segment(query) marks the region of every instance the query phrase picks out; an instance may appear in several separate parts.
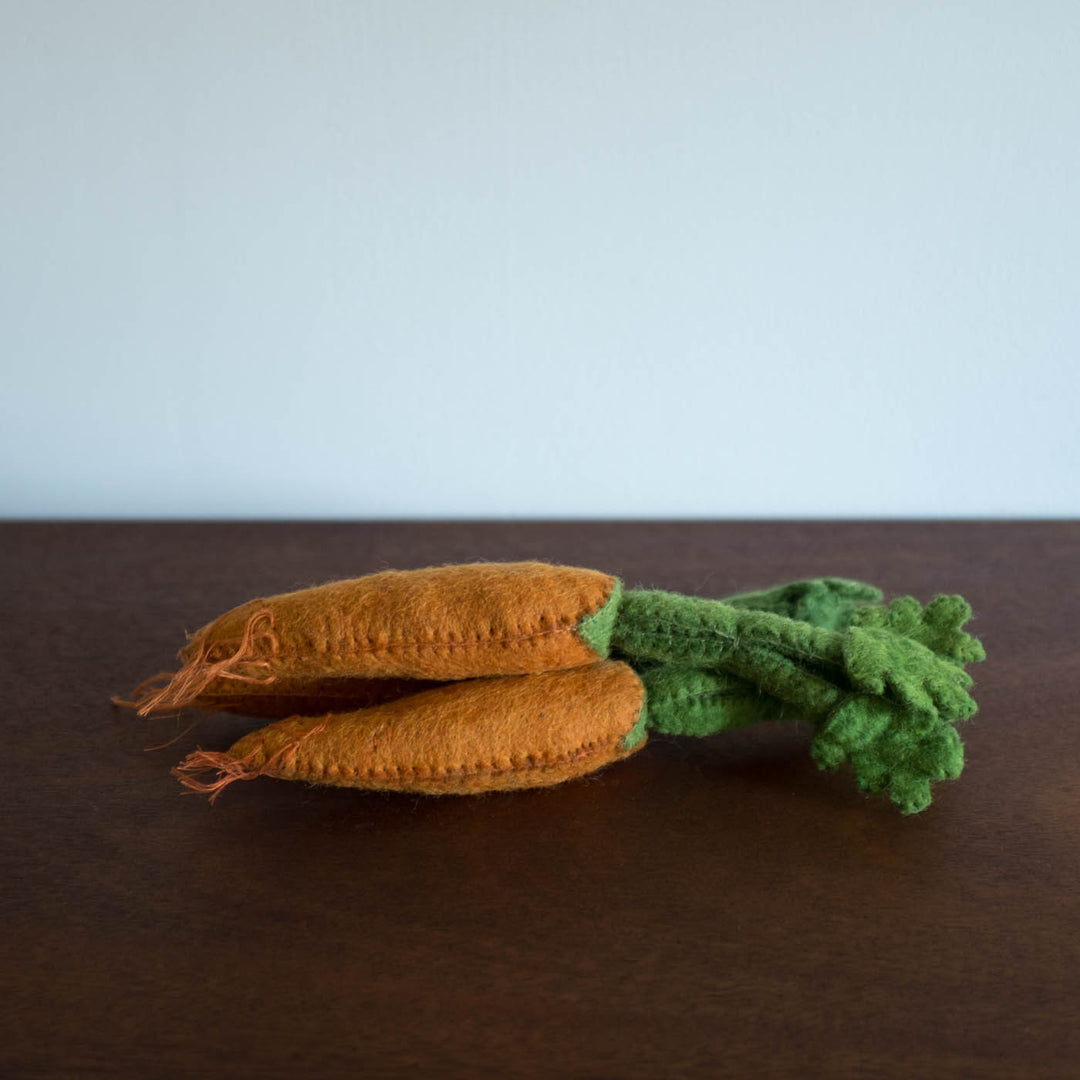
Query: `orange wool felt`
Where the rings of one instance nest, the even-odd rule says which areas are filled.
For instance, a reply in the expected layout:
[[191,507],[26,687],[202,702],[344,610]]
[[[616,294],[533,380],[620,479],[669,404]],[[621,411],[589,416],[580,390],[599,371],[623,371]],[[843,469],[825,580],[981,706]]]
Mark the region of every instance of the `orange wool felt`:
[[[633,669],[619,661],[606,661],[587,666],[540,674],[463,680],[360,711],[285,719],[244,736],[224,753],[194,752],[174,771],[187,787],[214,796],[231,782],[263,775],[340,786],[438,794],[464,794],[552,785],[588,773],[637,751],[645,742],[644,733],[633,737],[644,703],[644,687]],[[208,782],[197,778],[205,771],[217,771],[217,778]]]
[[500,675],[531,674],[591,664],[602,658],[577,632],[582,621],[605,606],[617,588],[617,578],[595,570],[533,562],[461,564],[406,571],[392,570],[254,600],[235,607],[195,633],[178,655],[184,667],[143,683],[124,704],[134,705],[141,715],[192,705],[214,706],[234,694],[253,696],[274,684],[273,692],[297,698],[300,705],[319,695],[311,689],[311,680],[453,680]]

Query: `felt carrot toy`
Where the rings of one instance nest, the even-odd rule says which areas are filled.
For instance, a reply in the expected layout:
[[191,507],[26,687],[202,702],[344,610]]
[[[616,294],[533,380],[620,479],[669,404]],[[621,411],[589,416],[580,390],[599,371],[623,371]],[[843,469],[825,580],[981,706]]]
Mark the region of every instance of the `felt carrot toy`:
[[141,714],[199,704],[242,688],[249,696],[273,686],[276,693],[310,694],[313,679],[375,680],[392,690],[396,679],[444,681],[487,676],[537,673],[595,663],[607,655],[608,636],[622,586],[615,577],[596,571],[531,562],[466,564],[409,571],[389,571],[250,601],[229,611],[195,633],[179,654],[184,666],[157,689],[150,680],[135,690],[132,702]]
[[[815,724],[812,754],[823,768],[850,763],[863,790],[886,793],[906,813],[929,805],[929,782],[960,774],[963,748],[952,724],[975,713],[964,664],[984,658],[980,644],[961,628],[972,612],[961,597],[940,596],[924,609],[910,597],[880,606],[881,592],[860,583],[827,578],[713,601],[654,590],[626,590],[617,578],[597,571],[535,563],[481,563],[382,573],[250,601],[201,628],[179,654],[185,664],[160,687],[143,686],[129,701],[143,713],[189,705],[246,707],[275,697],[327,715],[288,718],[247,736],[221,756],[198,751],[178,771],[187,784],[214,794],[234,779],[273,775],[354,786],[416,791],[465,792],[560,782],[640,749],[648,730],[702,735],[745,721],[750,700],[760,715],[798,716]],[[207,786],[194,775],[207,768],[218,769],[218,779]]]
[[[231,781],[267,775],[333,785],[436,794],[463,794],[551,785],[588,773],[634,752],[645,742],[639,723],[645,688],[630,666],[618,661],[601,661],[596,664],[535,674],[461,680],[363,710],[281,720],[242,738],[225,753],[195,752],[175,771],[188,787],[214,796]],[[204,770],[217,770],[217,779],[206,784],[196,778]]]

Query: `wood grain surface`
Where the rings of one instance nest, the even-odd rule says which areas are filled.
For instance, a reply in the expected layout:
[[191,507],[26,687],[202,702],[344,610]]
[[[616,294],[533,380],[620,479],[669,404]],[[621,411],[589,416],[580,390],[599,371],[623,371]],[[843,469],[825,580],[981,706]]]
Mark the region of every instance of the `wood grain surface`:
[[[4,1076],[503,1077],[1080,1077],[1080,523],[649,523],[204,524],[10,523],[0,527],[2,711],[7,819],[3,845],[0,1071]],[[355,792],[267,780],[232,786],[213,807],[182,790],[168,770],[195,746],[222,749],[254,722],[215,714],[165,749],[147,750],[183,732],[194,715],[140,720],[107,699],[171,664],[185,633],[247,598],[374,571],[472,560],[532,558],[598,568],[638,584],[712,596],[825,573],[871,580],[892,596],[960,592],[972,603],[988,660],[972,668],[980,712],[962,728],[968,760],[961,780],[936,786],[932,808],[909,818],[856,790],[849,775],[820,773],[809,758],[807,726],[769,723],[704,740],[655,738],[643,752],[592,777],[547,790],[446,798]]]

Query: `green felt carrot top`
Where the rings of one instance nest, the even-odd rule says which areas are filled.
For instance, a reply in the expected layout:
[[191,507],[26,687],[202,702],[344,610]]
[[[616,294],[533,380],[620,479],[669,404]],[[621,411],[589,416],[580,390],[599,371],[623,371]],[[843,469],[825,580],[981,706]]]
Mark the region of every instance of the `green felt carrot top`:
[[[649,732],[702,736],[763,719],[796,718],[813,724],[812,756],[822,769],[849,765],[861,790],[885,795],[905,814],[930,804],[930,783],[960,775],[964,750],[955,725],[977,711],[965,665],[985,658],[981,644],[963,629],[972,611],[960,596],[941,595],[924,606],[909,596],[885,604],[878,588],[838,578],[813,579],[715,600],[650,589],[626,589],[618,578],[598,571],[533,562],[466,564],[373,574],[249,601],[205,625],[180,651],[181,669],[143,683],[127,702],[142,714],[191,706],[282,718],[222,751],[196,751],[175,771],[188,787],[215,795],[231,781],[267,775],[345,786],[459,794],[554,784],[581,775],[641,749]],[[217,771],[213,782],[197,779],[204,771]]]

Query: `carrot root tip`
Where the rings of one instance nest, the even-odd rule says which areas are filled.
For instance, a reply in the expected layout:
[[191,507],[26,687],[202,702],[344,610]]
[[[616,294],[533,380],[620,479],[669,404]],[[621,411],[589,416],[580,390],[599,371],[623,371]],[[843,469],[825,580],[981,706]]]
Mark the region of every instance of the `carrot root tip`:
[[[209,795],[209,802],[213,804],[220,792],[234,781],[254,779],[261,774],[262,768],[251,766],[255,753],[239,759],[232,757],[227,753],[198,750],[189,754],[182,763],[171,770],[184,787],[195,793]],[[216,771],[217,777],[210,781],[200,779],[200,774]]]
[[[325,719],[298,738],[287,743],[260,764],[255,765],[255,759],[266,752],[261,744],[240,759],[227,752],[197,750],[189,754],[182,763],[171,770],[184,787],[196,793],[209,795],[209,800],[212,805],[220,792],[236,780],[251,780],[264,775],[282,775],[281,765],[284,758],[295,755],[300,746],[309,739],[325,730],[330,718],[329,714]],[[200,779],[200,774],[216,771],[217,775],[213,780]]]
[[[162,672],[138,684],[127,700],[114,695],[111,700],[114,705],[134,708],[140,716],[169,709],[180,709],[192,704],[212,681],[219,678],[231,679],[243,682],[268,684],[275,680],[269,661],[251,658],[258,640],[266,639],[275,654],[280,647],[274,628],[273,612],[263,608],[249,617],[235,653],[221,660],[209,661],[210,645],[204,641],[197,653],[176,672]],[[251,669],[258,669],[263,674],[251,674]],[[247,667],[246,673],[236,669],[241,666]],[[266,628],[256,629],[265,620]]]

